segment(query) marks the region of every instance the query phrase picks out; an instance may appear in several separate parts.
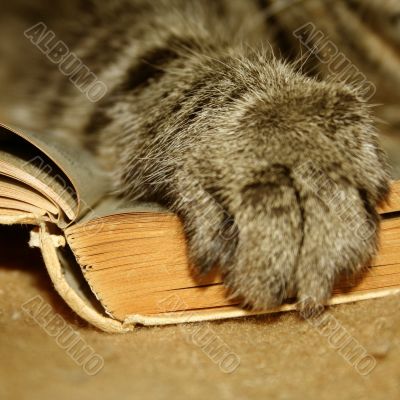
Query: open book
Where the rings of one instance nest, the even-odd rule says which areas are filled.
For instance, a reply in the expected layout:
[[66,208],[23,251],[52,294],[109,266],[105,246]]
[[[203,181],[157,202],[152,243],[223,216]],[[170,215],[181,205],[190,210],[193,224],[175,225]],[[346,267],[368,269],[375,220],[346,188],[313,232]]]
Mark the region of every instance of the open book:
[[[152,325],[227,318],[261,314],[241,309],[234,298],[229,297],[220,276],[214,274],[198,277],[188,262],[186,244],[181,222],[176,215],[156,204],[142,203],[126,205],[119,198],[108,195],[109,179],[89,153],[47,135],[24,132],[16,128],[0,125],[0,224],[28,224],[31,228],[30,245],[40,247],[51,279],[57,291],[77,314],[99,328],[109,332],[124,332],[133,329],[135,324]],[[391,201],[379,210],[383,217],[380,252],[363,274],[351,280],[345,279],[337,283],[329,305],[383,296],[400,292],[400,215],[400,182],[393,182]],[[263,313],[295,309],[295,304],[289,303]]]

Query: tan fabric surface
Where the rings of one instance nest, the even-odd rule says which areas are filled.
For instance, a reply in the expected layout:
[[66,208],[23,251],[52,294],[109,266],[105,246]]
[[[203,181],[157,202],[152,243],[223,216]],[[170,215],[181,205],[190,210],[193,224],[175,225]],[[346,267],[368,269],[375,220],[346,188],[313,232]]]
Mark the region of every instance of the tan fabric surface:
[[[133,333],[124,335],[110,335],[95,330],[72,314],[53,289],[36,250],[23,249],[24,235],[22,228],[0,228],[0,399],[62,400],[67,399],[236,399],[400,399],[400,326],[399,297],[395,297],[337,306],[327,311],[378,361],[375,369],[367,376],[361,376],[330,345],[327,337],[323,337],[307,322],[299,319],[295,313],[194,325],[170,326],[158,328],[137,328]],[[104,360],[104,366],[96,375],[90,376],[40,326],[23,311],[21,304],[38,295],[53,308],[52,313],[57,314]],[[229,351],[240,359],[240,364],[233,373],[224,373],[190,335],[196,327],[217,340],[225,342]]]

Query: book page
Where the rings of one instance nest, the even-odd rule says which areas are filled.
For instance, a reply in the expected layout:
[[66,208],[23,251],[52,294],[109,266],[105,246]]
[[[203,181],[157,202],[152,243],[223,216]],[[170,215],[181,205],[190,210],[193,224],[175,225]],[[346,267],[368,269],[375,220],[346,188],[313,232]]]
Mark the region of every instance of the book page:
[[45,196],[28,185],[14,179],[2,177],[0,181],[0,193],[5,197],[16,200],[25,201],[42,209],[47,211],[55,216],[60,213],[58,206],[52,202],[48,200],[46,196]]
[[[69,220],[72,221],[83,215],[95,205],[105,194],[109,187],[109,181],[107,176],[98,166],[94,158],[86,151],[54,137],[46,133],[36,133],[23,131],[15,127],[10,127],[0,123],[0,162],[4,164],[10,161],[5,153],[12,153],[13,161],[17,158],[24,159],[19,167],[23,167],[27,175],[33,176],[32,181],[22,180],[26,184],[31,184],[37,178],[48,180],[44,183],[49,187],[46,194],[50,200],[55,200],[53,195],[49,195],[49,190],[57,193],[59,197],[56,201],[66,214]],[[37,183],[34,190],[38,190]],[[39,190],[42,194],[44,190]]]
[[15,147],[13,142],[7,142],[7,144],[2,143],[0,149],[0,174],[3,175],[2,180],[9,182],[18,181],[33,189],[33,191],[41,193],[46,198],[65,213],[68,221],[75,220],[78,204],[76,194],[66,182],[60,174],[55,169],[55,165],[51,168],[44,167],[43,158],[32,158],[32,152],[21,144],[15,153]]
[[[149,315],[162,313],[160,306],[171,293],[178,294],[187,308],[200,310],[218,308],[219,312],[237,307],[233,300],[228,298],[220,276],[214,275],[203,277],[196,276],[187,259],[186,243],[181,223],[178,217],[169,211],[151,203],[134,203],[128,208],[119,199],[110,199],[99,206],[97,214],[85,218],[67,229],[65,233],[68,244],[74,253],[90,286],[110,315],[121,320],[131,314]],[[376,290],[386,290],[400,285],[400,275],[398,253],[400,234],[400,219],[393,217],[396,208],[391,208],[387,217],[383,222],[383,228],[381,233],[382,247],[379,254],[371,265],[375,269],[369,273],[363,275],[365,279],[359,282],[341,282],[335,289],[335,294],[346,297],[355,293]]]
[[157,203],[136,201],[131,201],[115,196],[107,196],[100,201],[97,205],[74,224],[73,226],[82,225],[91,221],[100,220],[107,216],[128,214],[133,213],[166,213],[174,215],[171,211]]
[[[188,261],[185,237],[179,219],[172,213],[156,212],[133,212],[124,214],[116,214],[69,227],[66,231],[66,238],[80,265],[83,273],[93,292],[110,315],[122,321],[130,315],[139,315],[146,316],[188,311],[192,313],[217,312],[220,316],[226,312],[240,309],[235,299],[228,297],[221,276],[215,272],[205,276],[198,276]],[[381,245],[379,253],[363,273],[351,278],[344,278],[335,284],[333,301],[339,296],[341,302],[351,299],[371,298],[395,289],[400,290],[400,266],[399,259],[400,237],[400,217],[383,219],[381,234]],[[179,304],[173,304],[175,298],[179,298]],[[294,305],[286,304],[281,310]]]

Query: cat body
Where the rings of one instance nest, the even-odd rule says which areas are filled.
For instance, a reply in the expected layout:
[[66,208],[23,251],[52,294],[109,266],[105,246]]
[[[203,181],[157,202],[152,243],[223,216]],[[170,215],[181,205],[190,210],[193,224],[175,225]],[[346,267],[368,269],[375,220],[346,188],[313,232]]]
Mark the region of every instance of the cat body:
[[[276,1],[120,0],[100,3],[78,1],[57,3],[50,13],[45,1],[38,5],[15,4],[2,25],[10,40],[1,46],[3,69],[0,74],[7,95],[0,99],[5,114],[36,130],[46,130],[69,138],[93,151],[112,175],[116,191],[130,199],[153,200],[163,203],[181,216],[188,241],[189,257],[200,272],[206,273],[215,267],[219,268],[232,295],[239,297],[244,305],[259,309],[277,305],[289,297],[321,303],[329,297],[335,280],[343,274],[353,274],[360,270],[376,252],[380,220],[374,208],[388,196],[389,174],[361,83],[368,82],[375,99],[386,98],[391,107],[397,107],[400,83],[397,31],[386,26],[399,12],[396,1],[381,6],[373,0],[365,8],[359,0],[280,2]],[[336,40],[354,66],[364,66],[365,82],[333,78],[326,55],[317,48],[321,35]],[[380,15],[371,23],[370,14]],[[342,50],[333,48],[335,58]],[[15,52],[16,43],[22,52]]]

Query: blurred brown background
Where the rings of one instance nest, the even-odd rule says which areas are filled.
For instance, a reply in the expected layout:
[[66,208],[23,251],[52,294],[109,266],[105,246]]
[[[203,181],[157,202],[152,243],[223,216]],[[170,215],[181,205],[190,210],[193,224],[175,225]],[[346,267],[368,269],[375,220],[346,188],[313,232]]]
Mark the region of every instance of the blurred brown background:
[[[201,348],[189,339],[187,334],[194,326],[138,327],[132,334],[112,335],[99,332],[74,315],[54,291],[38,252],[26,246],[27,230],[21,227],[3,228],[0,232],[0,399],[14,400],[81,399],[202,399],[207,398],[230,399],[234,398],[247,399],[263,398],[290,399],[400,399],[400,327],[399,296],[333,307],[328,312],[377,360],[376,368],[367,376],[361,376],[331,345],[327,337],[321,336],[315,328],[299,318],[296,313],[286,313],[268,316],[225,321],[204,324],[214,337],[224,341],[231,352],[239,358],[241,364],[231,373],[224,373]],[[50,305],[53,313],[63,317],[71,331],[76,330],[79,335],[104,361],[104,366],[96,375],[90,376],[33,320],[21,308],[22,304],[38,294]]]

